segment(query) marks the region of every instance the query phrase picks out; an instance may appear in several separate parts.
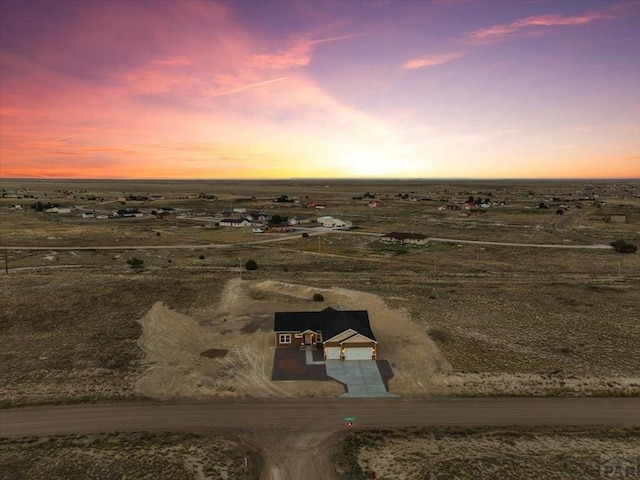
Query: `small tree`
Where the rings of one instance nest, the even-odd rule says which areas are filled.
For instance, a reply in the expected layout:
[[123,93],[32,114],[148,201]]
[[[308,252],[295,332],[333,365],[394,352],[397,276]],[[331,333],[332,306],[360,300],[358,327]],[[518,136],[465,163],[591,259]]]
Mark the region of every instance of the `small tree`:
[[130,259],[125,262],[130,265],[131,268],[135,269],[139,269],[143,267],[144,261],[136,257],[134,257]]
[[258,268],[257,262],[251,259],[245,263],[245,269],[249,271],[257,270]]
[[324,300],[324,296],[320,293],[315,293],[313,296],[313,301],[319,302],[323,302]]

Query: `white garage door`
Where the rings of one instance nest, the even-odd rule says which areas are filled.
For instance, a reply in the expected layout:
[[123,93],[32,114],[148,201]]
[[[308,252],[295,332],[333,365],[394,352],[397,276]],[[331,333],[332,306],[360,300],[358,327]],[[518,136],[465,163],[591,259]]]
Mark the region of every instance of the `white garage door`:
[[347,347],[345,351],[345,360],[372,360],[372,349],[369,347],[350,347],[352,348]]
[[326,359],[329,360],[338,360],[341,358],[340,351],[340,347],[326,347],[325,350]]

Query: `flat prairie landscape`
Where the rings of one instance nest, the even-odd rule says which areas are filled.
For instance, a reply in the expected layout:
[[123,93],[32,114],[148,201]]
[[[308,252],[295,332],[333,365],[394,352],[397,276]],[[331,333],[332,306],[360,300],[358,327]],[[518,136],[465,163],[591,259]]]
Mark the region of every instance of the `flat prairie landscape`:
[[[2,385],[0,399],[4,407],[51,403],[228,397],[336,397],[345,389],[333,381],[271,381],[274,354],[273,315],[276,311],[317,310],[327,307],[368,310],[379,344],[377,358],[388,361],[394,375],[388,384],[391,393],[404,397],[536,395],[541,396],[640,396],[640,255],[617,252],[608,245],[614,240],[640,245],[640,182],[409,181],[153,182],[3,180],[0,212],[2,264],[0,280]],[[254,233],[252,227],[218,227],[219,219],[256,213],[298,219],[285,233]],[[381,243],[380,236],[392,232],[420,233],[431,239],[423,246]],[[411,450],[407,436],[370,445],[382,452]],[[325,215],[353,222],[351,230],[324,229],[316,220]],[[534,458],[527,445],[540,439],[523,434],[513,458]],[[498,434],[468,438],[483,448],[509,441]],[[412,466],[396,461],[383,478],[417,478],[397,473]],[[360,465],[371,464],[379,453],[358,447]],[[466,479],[453,451],[447,470]],[[421,448],[439,451],[451,445],[422,439]],[[8,444],[3,447],[16,466],[25,460]],[[197,439],[191,441],[199,455],[210,455]],[[54,207],[69,207],[69,213],[45,212]],[[113,216],[127,209],[143,216]],[[259,268],[246,271],[246,261],[254,260]],[[322,293],[323,303],[313,302],[314,293]],[[546,433],[562,444],[559,432]],[[78,439],[65,443],[73,451]],[[143,452],[147,440],[136,440]],[[48,208],[33,209],[38,201]]]

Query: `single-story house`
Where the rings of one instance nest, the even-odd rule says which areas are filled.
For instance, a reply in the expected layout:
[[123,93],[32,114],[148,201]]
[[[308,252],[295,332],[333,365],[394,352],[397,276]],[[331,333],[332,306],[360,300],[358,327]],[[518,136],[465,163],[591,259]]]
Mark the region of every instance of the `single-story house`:
[[330,228],[338,230],[347,230],[353,227],[353,223],[349,221],[346,221],[329,216],[326,216],[318,218],[318,222],[322,224],[322,226],[326,228]]
[[136,209],[121,209],[116,211],[115,211],[112,216],[115,217],[141,217],[145,214]]
[[95,216],[94,212],[83,212],[82,214],[82,218],[95,218]]
[[386,234],[380,238],[380,241],[384,243],[400,244],[419,245],[426,245],[428,242],[428,237],[424,235],[419,233],[405,232],[392,232],[387,234]]
[[53,207],[51,208],[47,209],[46,208],[45,213],[47,213],[66,214],[71,213],[71,208],[69,207]]
[[246,219],[230,218],[224,218],[219,221],[219,226],[224,227],[228,226],[235,227],[248,227],[252,225],[252,222]]
[[274,322],[275,344],[277,348],[322,349],[325,360],[376,360],[377,341],[371,329],[367,310],[351,311],[339,311],[330,307],[318,312],[276,312]]

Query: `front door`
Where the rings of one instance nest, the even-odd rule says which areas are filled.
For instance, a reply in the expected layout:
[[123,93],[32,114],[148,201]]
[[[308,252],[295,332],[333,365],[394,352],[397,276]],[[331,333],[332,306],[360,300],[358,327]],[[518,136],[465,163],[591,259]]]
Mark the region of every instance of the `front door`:
[[313,333],[305,333],[304,336],[304,340],[305,345],[312,345],[314,344],[314,340],[315,334]]

